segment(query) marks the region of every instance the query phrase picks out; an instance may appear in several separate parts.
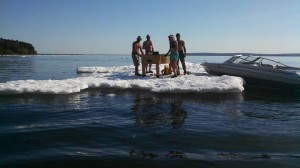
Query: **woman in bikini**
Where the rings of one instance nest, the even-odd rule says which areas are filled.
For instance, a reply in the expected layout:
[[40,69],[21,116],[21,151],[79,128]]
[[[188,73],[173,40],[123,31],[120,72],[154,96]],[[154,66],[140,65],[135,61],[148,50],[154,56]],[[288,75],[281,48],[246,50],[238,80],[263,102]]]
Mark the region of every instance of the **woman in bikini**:
[[171,77],[173,78],[177,77],[177,73],[178,69],[177,64],[179,56],[178,49],[178,44],[173,35],[169,35],[168,38],[169,38],[170,48],[166,55],[168,55],[170,52],[170,65],[172,68],[174,75]]

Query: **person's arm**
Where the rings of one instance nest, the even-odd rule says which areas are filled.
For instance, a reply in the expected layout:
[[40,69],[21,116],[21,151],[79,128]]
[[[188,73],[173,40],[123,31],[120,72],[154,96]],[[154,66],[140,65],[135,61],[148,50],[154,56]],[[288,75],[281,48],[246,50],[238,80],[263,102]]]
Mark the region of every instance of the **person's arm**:
[[143,49],[146,49],[146,42],[143,42]]
[[186,56],[187,51],[186,53],[186,51],[185,42],[183,41],[182,43],[185,56]]
[[145,55],[143,51],[141,46],[140,45],[140,50],[142,54],[142,55],[139,56],[144,56]]
[[154,51],[154,47],[152,41],[151,42],[151,49],[153,53]]
[[[170,43],[170,48],[166,55],[166,56],[171,52],[175,50],[175,51],[178,50],[178,43],[176,41],[172,41],[173,44],[175,44],[175,47],[171,48],[171,44]],[[175,49],[174,50],[174,48],[175,48]]]
[[169,55],[170,51],[171,53],[171,47],[166,54],[165,55],[165,56]]
[[140,55],[138,56],[143,56],[138,52],[140,48],[141,53],[144,55],[144,53],[143,53],[141,44],[134,44],[134,48],[135,54]]

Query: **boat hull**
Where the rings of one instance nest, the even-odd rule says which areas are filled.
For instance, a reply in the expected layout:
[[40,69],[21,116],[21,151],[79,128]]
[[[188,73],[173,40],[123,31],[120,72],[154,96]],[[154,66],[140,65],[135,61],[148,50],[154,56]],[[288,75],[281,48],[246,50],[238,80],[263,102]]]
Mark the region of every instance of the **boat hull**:
[[242,77],[245,81],[246,85],[250,85],[275,88],[289,89],[293,88],[294,89],[300,89],[300,77],[298,74],[275,69],[268,67],[252,66],[240,64],[233,64],[227,63],[229,64],[223,63],[224,64],[210,63],[203,63],[204,68],[209,74],[218,75],[226,75]]

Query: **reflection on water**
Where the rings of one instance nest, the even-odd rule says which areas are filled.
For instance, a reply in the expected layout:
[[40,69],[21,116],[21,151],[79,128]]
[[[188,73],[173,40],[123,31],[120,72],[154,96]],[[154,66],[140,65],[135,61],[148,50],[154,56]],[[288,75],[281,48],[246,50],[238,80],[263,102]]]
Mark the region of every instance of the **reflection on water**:
[[275,89],[271,89],[249,86],[251,87],[247,87],[244,92],[245,98],[245,99],[250,100],[254,100],[268,102],[287,103],[296,102],[300,102],[300,90],[295,90],[293,89],[289,90]]
[[[223,111],[229,111],[235,116],[239,116],[241,112],[240,105],[243,101],[243,93],[232,93],[218,94],[208,93],[204,94],[194,93],[196,94],[190,93],[186,94],[184,93],[178,94],[162,93],[138,92],[134,92],[133,106],[130,108],[135,115],[135,123],[142,126],[150,126],[170,124],[173,128],[183,126],[190,112],[195,110],[199,111],[198,114],[202,113],[198,110],[206,110],[206,108],[210,108],[211,106],[220,105]],[[229,102],[228,104],[225,102]]]
[[132,109],[136,116],[136,123],[139,125],[144,125],[148,126],[160,124],[167,124],[169,123],[175,127],[181,126],[184,122],[184,121],[187,116],[187,111],[183,108],[182,107],[182,101],[178,100],[171,100],[167,101],[150,96],[138,95],[136,95]]
[[[94,163],[99,163],[98,167],[111,167],[111,164],[117,163],[115,167],[124,167],[123,161],[130,163],[140,159],[140,166],[127,165],[127,167],[146,167],[154,161],[171,163],[175,166],[188,167],[203,167],[203,165],[195,166],[194,162],[202,163],[202,161],[214,164],[219,163],[221,168],[224,162],[245,162],[241,167],[251,162],[269,162],[268,167],[274,162],[289,163],[293,166],[298,162],[300,137],[299,136],[299,104],[296,96],[292,98],[291,102],[267,101],[277,94],[265,94],[253,92],[222,94],[162,94],[143,91],[112,89],[89,89],[79,93],[64,95],[52,95],[28,94],[0,96],[0,138],[3,142],[0,152],[0,162],[4,163],[5,167],[37,167],[48,162],[52,167],[58,166],[53,163],[61,162],[62,167],[74,167],[79,160],[85,166]],[[23,161],[27,162],[29,166],[23,166]],[[108,166],[104,166],[103,162],[109,163]],[[178,161],[185,162],[178,165]],[[149,167],[158,166],[154,164]],[[275,118],[271,115],[279,117]]]

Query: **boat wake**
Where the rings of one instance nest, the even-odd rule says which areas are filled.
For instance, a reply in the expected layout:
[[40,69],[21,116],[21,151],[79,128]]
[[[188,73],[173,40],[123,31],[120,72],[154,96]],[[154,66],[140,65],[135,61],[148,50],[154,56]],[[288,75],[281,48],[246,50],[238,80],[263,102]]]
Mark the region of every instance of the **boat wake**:
[[[77,68],[78,77],[74,78],[59,80],[25,80],[9,81],[5,83],[0,83],[0,95],[18,94],[25,93],[54,94],[68,94],[80,92],[85,89],[94,88],[132,89],[148,90],[152,92],[165,93],[187,93],[191,92],[196,93],[220,93],[241,92],[244,90],[242,78],[230,76],[209,76],[205,71],[201,65],[192,63],[187,63],[188,70],[192,73],[189,75],[181,75],[176,78],[170,78],[170,75],[162,76],[156,79],[155,75],[148,75],[144,77],[134,75],[134,66],[104,67],[81,67]],[[81,75],[84,73],[90,73],[88,74]]]

